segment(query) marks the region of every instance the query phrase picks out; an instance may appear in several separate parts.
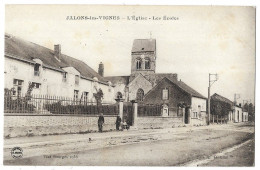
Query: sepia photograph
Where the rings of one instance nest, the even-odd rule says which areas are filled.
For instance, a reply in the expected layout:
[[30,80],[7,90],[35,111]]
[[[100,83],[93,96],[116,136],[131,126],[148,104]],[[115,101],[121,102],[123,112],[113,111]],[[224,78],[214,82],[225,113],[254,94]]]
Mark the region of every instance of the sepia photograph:
[[256,6],[221,6],[127,5],[90,5],[12,4],[5,4],[4,39],[3,74],[4,89],[1,95],[3,99],[3,166],[163,166],[186,167],[255,167],[255,107],[256,59]]

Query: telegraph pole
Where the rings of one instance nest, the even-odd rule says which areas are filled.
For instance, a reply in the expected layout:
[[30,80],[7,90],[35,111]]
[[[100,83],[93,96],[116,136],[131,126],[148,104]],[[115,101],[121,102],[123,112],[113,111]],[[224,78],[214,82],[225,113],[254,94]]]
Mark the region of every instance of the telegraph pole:
[[[208,124],[210,124],[210,97],[211,99],[210,93],[210,89],[214,82],[216,82],[218,79],[218,74],[210,74],[209,72],[209,79],[208,94]],[[215,76],[215,79],[213,80],[211,80],[211,76]]]

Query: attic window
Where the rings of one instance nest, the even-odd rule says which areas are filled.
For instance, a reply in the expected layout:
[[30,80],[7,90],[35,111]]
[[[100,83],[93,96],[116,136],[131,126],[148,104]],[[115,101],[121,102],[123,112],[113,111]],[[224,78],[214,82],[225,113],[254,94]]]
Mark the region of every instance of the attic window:
[[141,49],[144,50],[144,48]]

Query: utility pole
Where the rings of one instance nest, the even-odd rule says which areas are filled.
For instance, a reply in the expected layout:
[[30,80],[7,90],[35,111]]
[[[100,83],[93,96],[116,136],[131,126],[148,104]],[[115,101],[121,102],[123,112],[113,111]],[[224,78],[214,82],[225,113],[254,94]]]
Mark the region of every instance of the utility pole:
[[[214,82],[216,82],[218,79],[218,74],[210,74],[209,72],[209,79],[208,94],[208,124],[210,124],[210,97],[211,99],[210,94],[210,89]],[[213,79],[211,79],[211,76],[215,76],[215,78]]]

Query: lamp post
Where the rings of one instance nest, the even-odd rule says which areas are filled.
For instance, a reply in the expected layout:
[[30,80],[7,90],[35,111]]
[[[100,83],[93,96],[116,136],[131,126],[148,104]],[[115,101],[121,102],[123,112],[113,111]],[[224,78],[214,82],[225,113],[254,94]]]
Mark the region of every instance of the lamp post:
[[[218,74],[210,74],[209,72],[209,79],[208,94],[208,124],[210,124],[210,89],[214,82],[216,82],[218,79]],[[214,76],[214,79],[211,79],[212,76]]]

